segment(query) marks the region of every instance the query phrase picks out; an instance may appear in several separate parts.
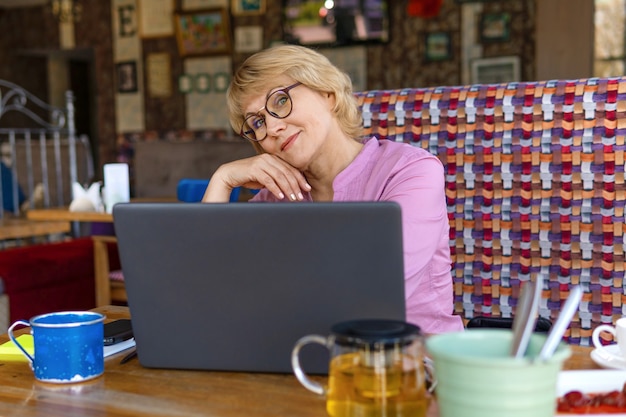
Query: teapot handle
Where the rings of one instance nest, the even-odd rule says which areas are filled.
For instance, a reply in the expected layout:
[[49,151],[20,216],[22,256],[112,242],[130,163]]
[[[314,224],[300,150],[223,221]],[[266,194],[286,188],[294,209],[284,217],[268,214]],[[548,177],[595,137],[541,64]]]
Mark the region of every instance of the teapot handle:
[[309,335],[301,338],[297,341],[292,351],[291,358],[291,362],[294,373],[299,382],[307,389],[319,395],[326,395],[326,388],[316,382],[311,380],[301,368],[299,355],[301,348],[310,343],[314,343],[322,345],[328,348],[328,338],[318,335]]

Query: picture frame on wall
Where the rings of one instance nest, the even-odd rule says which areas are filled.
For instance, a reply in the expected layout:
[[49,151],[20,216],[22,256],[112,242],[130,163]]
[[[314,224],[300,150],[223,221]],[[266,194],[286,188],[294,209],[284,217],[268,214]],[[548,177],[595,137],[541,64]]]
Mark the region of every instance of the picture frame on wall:
[[169,53],[151,53],[147,54],[145,62],[146,86],[148,94],[151,98],[166,98],[170,97],[172,93],[171,76],[171,62]]
[[504,42],[510,40],[511,24],[511,13],[484,13],[481,15],[480,26],[480,38],[482,42]]
[[266,0],[231,0],[231,7],[233,15],[237,16],[242,15],[257,15],[265,13],[266,5]]
[[229,17],[226,8],[215,8],[175,13],[175,23],[176,37],[180,56],[195,56],[229,54],[231,50],[231,44],[229,24]]
[[116,71],[117,93],[134,93],[138,91],[137,66],[136,61],[127,61],[123,62],[116,63]]
[[237,26],[234,31],[234,48],[237,53],[252,53],[261,50],[263,46],[263,26]]
[[450,32],[430,32],[425,34],[424,40],[425,44],[425,49],[424,60],[427,62],[443,61],[451,59],[452,52],[451,37]]
[[151,38],[172,36],[174,33],[173,21],[171,17],[175,6],[174,0],[142,0],[139,2],[138,15],[140,36],[143,38]]
[[193,92],[194,86],[194,77],[188,74],[183,74],[179,76],[178,81],[178,88],[180,93],[184,94],[188,94],[192,92]]
[[182,0],[182,9],[185,10],[210,9],[208,8],[222,8],[220,7],[228,8],[230,0]]
[[504,57],[486,58],[479,58],[471,61],[471,69],[470,71],[472,84],[497,84],[520,81],[521,76],[520,69],[520,58],[517,56],[502,56]]
[[502,0],[456,0],[456,3],[460,4],[469,3],[485,3],[489,2],[504,1]]

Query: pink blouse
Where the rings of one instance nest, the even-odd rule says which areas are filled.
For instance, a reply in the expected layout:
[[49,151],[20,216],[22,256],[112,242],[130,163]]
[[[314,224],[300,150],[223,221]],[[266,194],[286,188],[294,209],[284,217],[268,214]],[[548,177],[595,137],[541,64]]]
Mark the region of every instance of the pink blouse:
[[[370,138],[351,164],[338,174],[333,183],[334,201],[395,201],[402,207],[405,286],[407,321],[417,324],[426,333],[438,333],[463,330],[462,317],[453,314],[453,292],[449,243],[449,226],[446,208],[443,166],[439,159],[425,150],[408,144]],[[251,201],[280,201],[264,188]],[[311,201],[310,195],[305,195],[306,200]]]

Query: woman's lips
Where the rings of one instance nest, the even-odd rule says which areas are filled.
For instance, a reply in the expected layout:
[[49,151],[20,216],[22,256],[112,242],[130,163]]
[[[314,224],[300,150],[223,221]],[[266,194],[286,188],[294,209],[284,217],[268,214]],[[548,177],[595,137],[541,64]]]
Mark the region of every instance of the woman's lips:
[[280,150],[283,151],[284,151],[292,145],[295,141],[298,135],[299,134],[295,134],[286,139],[286,140],[281,146]]

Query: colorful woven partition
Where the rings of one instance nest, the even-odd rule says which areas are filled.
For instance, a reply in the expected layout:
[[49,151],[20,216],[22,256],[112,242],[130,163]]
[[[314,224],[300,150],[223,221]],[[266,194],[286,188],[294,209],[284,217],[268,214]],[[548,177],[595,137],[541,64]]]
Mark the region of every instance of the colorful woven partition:
[[569,343],[589,345],[593,328],[602,323],[610,323],[625,314],[624,275],[624,158],[626,126],[626,78],[591,79],[377,91],[356,93],[364,117],[365,135],[410,143],[423,147],[439,157],[445,166],[447,199],[456,312],[468,318],[480,315],[511,317],[514,313],[521,285],[537,274],[543,274],[548,280],[543,291],[540,315],[555,321],[571,285],[580,284],[584,290],[584,298],[566,336]]

